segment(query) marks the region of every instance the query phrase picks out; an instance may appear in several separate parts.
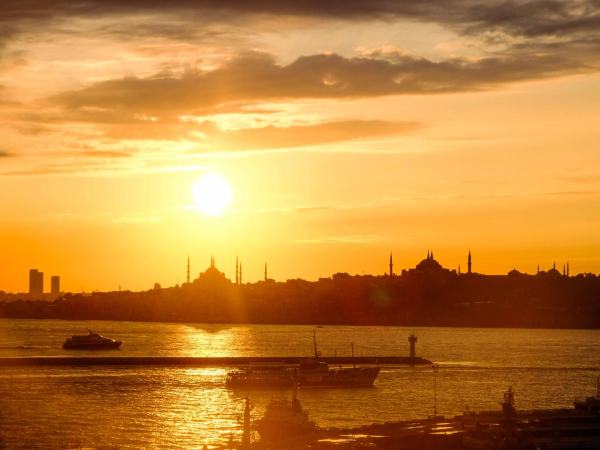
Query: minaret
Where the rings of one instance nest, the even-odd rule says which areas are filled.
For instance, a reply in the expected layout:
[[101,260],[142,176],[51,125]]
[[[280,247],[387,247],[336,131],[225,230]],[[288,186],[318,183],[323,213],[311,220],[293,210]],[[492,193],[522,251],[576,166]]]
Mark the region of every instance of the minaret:
[[393,257],[392,253],[390,253],[389,264],[389,276],[392,277],[394,276],[393,269]]
[[535,273],[539,274],[540,273],[539,264],[537,266],[537,272]]
[[242,265],[240,261],[239,268],[239,284],[242,284]]
[[470,250],[469,249],[468,258],[468,273],[471,274],[472,272],[472,259]]
[[211,268],[215,268],[215,260],[214,256],[211,256],[211,261],[210,266]]
[[267,281],[268,279],[267,264],[265,261],[264,274],[264,281]]
[[187,284],[191,283],[190,282],[190,259],[188,255],[187,262]]
[[570,270],[569,263],[567,260],[566,271],[566,275],[569,276],[570,276]]
[[556,263],[554,260],[553,265],[553,270],[556,270]]
[[236,259],[235,276],[235,283],[236,285],[239,284],[239,261],[237,256]]
[[461,267],[459,263],[458,268],[458,275],[462,274],[461,273]]

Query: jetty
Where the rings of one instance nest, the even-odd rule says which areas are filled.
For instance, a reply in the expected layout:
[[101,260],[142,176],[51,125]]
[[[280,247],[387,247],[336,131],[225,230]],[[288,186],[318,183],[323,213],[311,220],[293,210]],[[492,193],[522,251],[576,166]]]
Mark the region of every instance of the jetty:
[[[31,366],[141,366],[164,367],[213,367],[226,366],[235,367],[252,365],[281,364],[297,365],[307,358],[302,356],[230,356],[196,357],[146,356],[43,356],[38,357],[0,357],[0,367]],[[430,361],[421,357],[399,356],[332,356],[330,357],[319,357],[319,360],[334,365],[348,365],[352,364],[375,365],[432,365]]]

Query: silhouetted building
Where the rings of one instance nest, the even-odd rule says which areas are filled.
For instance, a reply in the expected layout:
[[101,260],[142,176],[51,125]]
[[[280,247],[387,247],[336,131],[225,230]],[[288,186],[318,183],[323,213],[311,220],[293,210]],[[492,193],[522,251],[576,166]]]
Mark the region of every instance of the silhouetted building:
[[235,283],[236,285],[239,284],[240,280],[239,279],[239,260],[237,256],[236,259],[235,276]]
[[30,269],[29,274],[29,294],[34,295],[38,295],[38,296],[43,294],[43,272],[41,272],[36,269]]
[[471,274],[472,272],[472,259],[470,250],[469,249],[468,258],[468,273]]
[[267,263],[265,261],[264,276],[264,281],[267,281],[268,279]]
[[209,268],[203,272],[199,274],[198,278],[193,282],[197,284],[199,283],[212,284],[224,284],[227,280],[224,273],[220,271],[216,268],[215,261],[214,257],[211,257],[210,264]]
[[52,276],[50,281],[51,283],[51,294],[55,295],[59,295],[60,293],[60,276]]
[[523,275],[520,271],[516,270],[516,268],[513,268],[513,269],[509,271],[507,275],[512,278],[519,277]]
[[188,285],[190,282],[190,259],[188,255],[187,262],[187,278],[186,278]]
[[390,253],[389,264],[389,276],[392,277],[393,277],[394,273],[393,272],[393,257],[392,253]]
[[554,276],[560,276],[561,274],[556,268],[556,264],[554,261],[553,266],[553,267],[546,272],[547,275]]
[[433,256],[433,252],[428,252],[427,257],[423,260],[417,264],[416,269],[423,271],[435,271],[444,270],[440,263],[435,260]]

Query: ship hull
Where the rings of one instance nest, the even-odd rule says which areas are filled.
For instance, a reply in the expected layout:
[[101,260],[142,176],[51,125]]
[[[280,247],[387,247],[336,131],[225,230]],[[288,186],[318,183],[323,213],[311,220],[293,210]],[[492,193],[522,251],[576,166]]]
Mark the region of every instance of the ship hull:
[[114,350],[119,349],[121,345],[121,341],[114,341],[116,342],[111,342],[99,344],[89,344],[75,343],[65,342],[63,345],[63,349],[72,350]]
[[301,370],[282,367],[283,368],[260,371],[249,369],[229,375],[226,381],[227,386],[233,388],[290,387],[297,383],[302,388],[337,387],[343,388],[372,387],[380,369],[376,367],[356,368],[345,368],[322,370]]

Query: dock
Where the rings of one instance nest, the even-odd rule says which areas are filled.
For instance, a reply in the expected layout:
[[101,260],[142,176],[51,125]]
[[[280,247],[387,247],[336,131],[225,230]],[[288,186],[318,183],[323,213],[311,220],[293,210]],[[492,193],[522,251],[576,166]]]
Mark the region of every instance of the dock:
[[[235,367],[265,364],[296,365],[308,358],[300,356],[261,356],[243,357],[239,356],[193,357],[135,356],[50,356],[46,357],[0,357],[0,367],[39,366],[141,366],[164,367],[210,367],[231,366]],[[359,356],[353,357],[335,356],[333,357],[319,357],[319,360],[334,365],[348,365],[352,364],[367,365],[432,365],[430,361],[420,357],[382,356]]]

